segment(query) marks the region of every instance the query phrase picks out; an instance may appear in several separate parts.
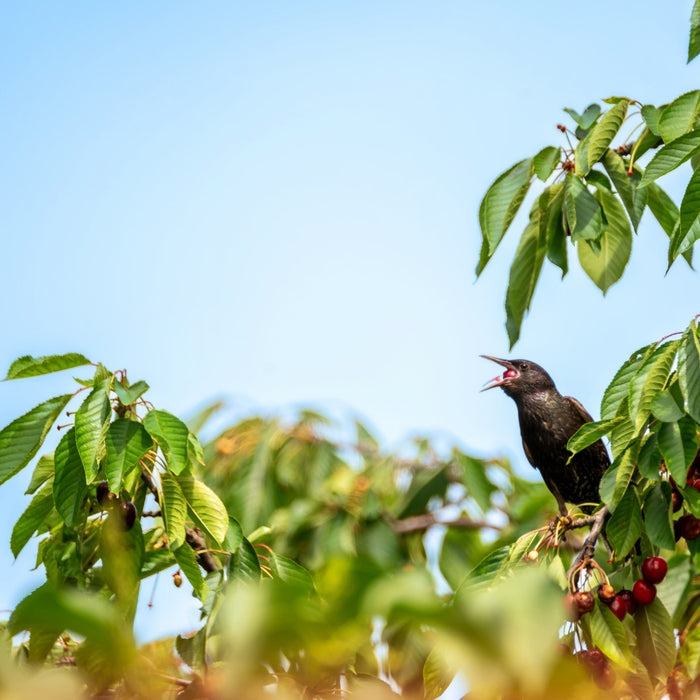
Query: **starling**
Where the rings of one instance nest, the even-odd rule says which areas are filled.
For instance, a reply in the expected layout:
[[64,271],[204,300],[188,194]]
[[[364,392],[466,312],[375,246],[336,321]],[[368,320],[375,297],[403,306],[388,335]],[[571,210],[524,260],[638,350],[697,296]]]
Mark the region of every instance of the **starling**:
[[592,417],[576,399],[561,395],[547,372],[537,364],[524,359],[506,360],[484,355],[485,359],[491,360],[505,367],[504,374],[493,379],[483,390],[499,387],[516,402],[522,441],[527,460],[539,470],[547,487],[555,497],[562,515],[568,514],[565,504],[596,504],[600,502],[599,489],[600,480],[610,463],[607,451],[601,439],[572,457],[566,443],[582,425],[592,421]]

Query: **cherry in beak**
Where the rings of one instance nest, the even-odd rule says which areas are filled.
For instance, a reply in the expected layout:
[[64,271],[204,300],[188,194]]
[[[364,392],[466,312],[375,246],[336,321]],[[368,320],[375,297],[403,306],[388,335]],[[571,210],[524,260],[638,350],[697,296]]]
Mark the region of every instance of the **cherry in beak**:
[[510,361],[503,359],[485,355],[481,355],[481,357],[490,360],[499,364],[505,368],[505,372],[503,374],[496,377],[486,384],[480,391],[484,391],[501,386],[507,380],[515,378],[519,376],[519,372]]

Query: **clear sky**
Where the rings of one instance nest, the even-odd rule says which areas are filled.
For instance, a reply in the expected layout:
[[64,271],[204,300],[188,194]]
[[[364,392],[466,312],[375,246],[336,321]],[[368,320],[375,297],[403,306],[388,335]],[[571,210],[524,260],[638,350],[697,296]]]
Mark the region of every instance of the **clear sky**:
[[[505,0],[316,2],[76,2],[5,3],[0,11],[0,219],[3,247],[0,293],[5,331],[0,344],[0,374],[18,356],[76,351],[149,382],[154,404],[183,416],[211,397],[226,396],[237,414],[311,405],[343,418],[359,413],[389,447],[420,433],[458,442],[479,455],[505,454],[534,477],[521,452],[515,408],[501,392],[477,393],[496,371],[479,353],[508,356],[502,301],[516,238],[508,239],[478,283],[473,272],[479,249],[478,204],[490,182],[512,163],[558,141],[563,106],[578,109],[615,93],[658,104],[699,86],[700,62],[685,66],[690,0],[660,5],[657,1],[566,3]],[[578,396],[595,416],[604,388],[626,356],[641,345],[686,326],[698,309],[699,277],[680,262],[665,276],[666,238],[646,211],[626,277],[604,297],[576,268],[562,285],[556,270],[547,268],[515,354],[547,367],[562,392]],[[71,373],[0,385],[0,422],[3,426],[44,399],[72,389]],[[0,543],[0,608],[7,609],[39,582],[30,549],[13,565],[8,543]],[[142,639],[188,628],[194,618],[184,603],[181,616],[156,595],[156,607],[138,618]],[[26,475],[0,487],[0,531],[6,532],[25,507]],[[684,174],[660,182],[679,199]]]

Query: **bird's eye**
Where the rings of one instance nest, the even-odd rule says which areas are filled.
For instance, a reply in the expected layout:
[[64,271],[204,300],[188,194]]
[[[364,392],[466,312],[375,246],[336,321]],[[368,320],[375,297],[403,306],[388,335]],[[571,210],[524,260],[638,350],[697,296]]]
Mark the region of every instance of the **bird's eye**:
[[527,363],[521,363],[520,368],[521,371],[524,371],[528,369],[529,367]]

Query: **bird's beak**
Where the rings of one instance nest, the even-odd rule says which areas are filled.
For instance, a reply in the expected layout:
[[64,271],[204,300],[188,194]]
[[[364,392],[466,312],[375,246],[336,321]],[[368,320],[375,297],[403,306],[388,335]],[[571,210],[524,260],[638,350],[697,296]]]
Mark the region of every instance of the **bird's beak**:
[[507,360],[486,355],[480,355],[484,358],[497,363],[506,368],[506,371],[511,371],[516,373],[515,375],[507,377],[501,376],[499,375],[486,384],[480,391],[484,391],[501,386],[506,381],[520,375],[513,363]]

